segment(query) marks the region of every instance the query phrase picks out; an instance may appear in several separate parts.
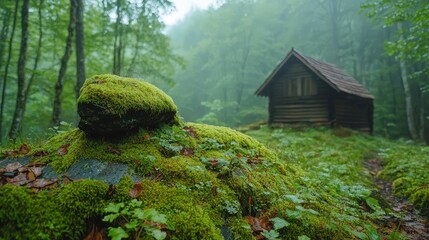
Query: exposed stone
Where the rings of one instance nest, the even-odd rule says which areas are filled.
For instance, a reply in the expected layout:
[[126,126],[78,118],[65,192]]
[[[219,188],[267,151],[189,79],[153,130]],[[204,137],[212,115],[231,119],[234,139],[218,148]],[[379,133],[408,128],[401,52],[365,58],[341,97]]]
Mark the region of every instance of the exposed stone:
[[172,99],[161,90],[150,84],[141,80],[121,77],[113,75],[97,75],[87,80],[81,90],[78,102],[78,113],[81,119],[79,123],[79,128],[91,135],[104,136],[110,136],[123,135],[141,128],[153,127],[165,123],[174,123],[177,109]]

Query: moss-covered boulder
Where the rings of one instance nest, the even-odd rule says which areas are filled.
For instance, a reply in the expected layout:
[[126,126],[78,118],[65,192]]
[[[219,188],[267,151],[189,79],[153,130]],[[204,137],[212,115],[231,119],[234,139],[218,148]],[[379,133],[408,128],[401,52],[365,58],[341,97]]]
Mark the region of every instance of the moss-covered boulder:
[[141,80],[121,77],[113,75],[97,75],[85,81],[81,90],[78,102],[78,113],[80,116],[79,128],[91,135],[104,136],[109,136],[124,135],[139,128],[145,128],[157,126],[166,123],[175,122],[177,109],[171,98],[162,91],[154,86]]

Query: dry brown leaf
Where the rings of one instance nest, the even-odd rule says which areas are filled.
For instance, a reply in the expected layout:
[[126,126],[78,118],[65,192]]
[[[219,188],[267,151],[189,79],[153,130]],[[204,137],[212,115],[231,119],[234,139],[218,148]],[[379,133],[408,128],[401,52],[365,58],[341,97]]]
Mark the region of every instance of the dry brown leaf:
[[188,148],[184,147],[186,148],[182,148],[181,153],[181,155],[191,157],[195,156],[194,155],[194,149],[192,148]]
[[128,191],[129,195],[133,198],[136,198],[141,195],[141,194],[143,190],[143,185],[142,187],[141,183],[138,183],[134,184],[133,188],[132,188]]
[[61,156],[67,154],[68,152],[68,147],[71,145],[69,144],[65,144],[63,145],[58,149],[57,154]]
[[184,128],[184,129],[188,134],[189,135],[194,138],[198,137],[197,136],[197,134],[195,128],[191,126],[187,127]]
[[26,153],[30,152],[30,147],[26,144],[22,144],[19,148],[18,152],[21,154],[28,154]]
[[152,137],[150,135],[146,134],[144,134],[143,137],[144,140],[146,141],[150,139]]
[[18,155],[18,151],[14,150],[9,150],[5,152],[5,154],[7,157],[11,157],[16,156]]
[[43,167],[30,167],[29,170],[34,173],[35,176],[37,177],[41,175],[42,173]]
[[245,218],[250,225],[252,230],[254,233],[258,233],[263,232],[264,229],[261,226],[261,224],[259,218],[250,216],[246,216]]
[[7,165],[5,169],[6,169],[7,172],[13,172],[17,170],[23,166],[22,164],[18,162],[13,162],[15,163],[11,163]]
[[8,183],[18,186],[20,186],[28,183],[29,182],[31,181],[27,179],[27,174],[25,173],[21,173],[16,176],[12,178],[7,178]]
[[40,179],[37,179],[32,182],[26,185],[33,188],[44,188],[55,183],[57,181],[47,179],[43,179],[44,178]]
[[217,159],[210,159],[210,164],[215,167],[216,166],[220,163],[219,162]]
[[45,151],[41,150],[43,151],[38,151],[33,154],[34,157],[41,157],[45,156],[49,154],[47,151]]
[[27,178],[29,181],[33,181],[36,180],[36,175],[33,173],[35,172],[29,171],[27,173]]

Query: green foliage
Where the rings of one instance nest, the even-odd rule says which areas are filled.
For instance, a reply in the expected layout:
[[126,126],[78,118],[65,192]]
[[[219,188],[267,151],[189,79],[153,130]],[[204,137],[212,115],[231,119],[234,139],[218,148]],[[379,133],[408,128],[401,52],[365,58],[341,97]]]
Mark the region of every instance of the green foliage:
[[167,235],[166,232],[162,231],[159,226],[167,224],[166,216],[158,212],[152,208],[144,209],[141,201],[134,199],[131,201],[126,203],[122,202],[117,204],[111,203],[104,208],[105,215],[103,221],[112,223],[116,223],[117,227],[109,227],[109,231],[108,234],[112,239],[117,240],[130,237],[130,236],[134,239],[140,239],[145,233],[151,236],[157,240],[165,239]]
[[[222,239],[222,233],[238,239],[252,239],[252,226],[246,217],[258,217],[267,221],[272,228],[263,229],[261,235],[269,239],[294,239],[307,237],[313,239],[377,239],[380,234],[377,223],[388,211],[379,201],[367,170],[363,168],[363,161],[368,157],[382,157],[387,164],[380,177],[390,177],[400,173],[402,177],[393,184],[395,193],[399,191],[419,206],[427,207],[427,191],[417,179],[426,179],[424,163],[418,163],[412,158],[419,155],[419,162],[427,152],[426,148],[399,142],[392,142],[354,132],[345,138],[328,129],[303,129],[299,131],[288,129],[269,129],[265,127],[248,133],[271,147],[275,154],[253,138],[227,128],[195,124],[173,126],[165,126],[156,130],[141,130],[138,134],[113,142],[90,139],[78,130],[58,135],[35,151],[46,150],[49,155],[38,159],[56,166],[69,166],[74,158],[91,157],[102,160],[123,162],[136,169],[142,179],[140,183],[142,191],[134,201],[128,193],[135,183],[128,177],[123,177],[112,195],[106,196],[111,188],[102,182],[89,180],[79,181],[54,190],[32,193],[24,188],[7,185],[0,187],[0,203],[8,209],[20,209],[20,211],[0,211],[0,221],[5,238],[28,239],[41,239],[82,238],[88,231],[88,222],[104,220],[113,223],[109,232],[112,238],[121,239],[138,235],[144,239],[161,239],[165,237],[173,239]],[[36,225],[13,236],[17,228],[26,228],[33,218],[41,218]],[[70,144],[67,155],[57,155],[58,149],[66,143]],[[182,150],[166,153],[166,145],[182,146]],[[410,165],[400,166],[397,160],[402,158],[401,165],[408,161]],[[39,206],[35,210],[30,206]]]
[[427,157],[429,150],[428,146],[421,146],[400,142],[389,144],[379,150],[379,154],[383,159],[386,165],[379,175],[381,177],[393,182],[393,190],[397,195],[408,198],[412,201],[414,205],[425,213],[429,212],[429,194],[428,187],[429,177],[426,170],[429,168],[429,161]]

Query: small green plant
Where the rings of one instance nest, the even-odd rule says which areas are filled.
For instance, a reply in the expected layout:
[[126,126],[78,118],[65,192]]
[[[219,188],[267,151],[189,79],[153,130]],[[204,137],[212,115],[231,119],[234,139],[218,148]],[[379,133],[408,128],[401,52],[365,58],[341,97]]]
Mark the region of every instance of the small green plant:
[[131,239],[139,239],[144,233],[158,240],[166,239],[167,233],[161,230],[167,228],[167,223],[165,214],[161,214],[152,208],[144,209],[142,208],[142,202],[135,199],[128,203],[120,202],[122,203],[111,203],[103,210],[107,215],[104,216],[103,221],[113,223],[119,227],[109,227],[108,236],[112,238],[112,240],[118,240],[131,237]]
[[261,233],[266,239],[271,240],[278,240],[280,235],[279,230],[286,227],[290,225],[291,224],[282,218],[277,217],[269,219],[273,224],[273,229],[269,231],[265,230]]

